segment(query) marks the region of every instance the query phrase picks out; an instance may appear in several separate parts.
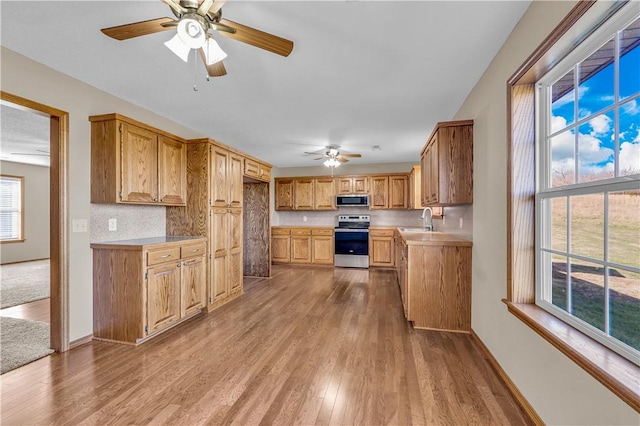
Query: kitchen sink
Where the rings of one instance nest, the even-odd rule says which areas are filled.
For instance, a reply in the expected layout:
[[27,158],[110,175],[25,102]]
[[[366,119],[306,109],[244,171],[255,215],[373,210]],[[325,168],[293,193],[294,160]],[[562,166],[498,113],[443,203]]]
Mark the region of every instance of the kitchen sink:
[[431,232],[424,229],[426,228],[413,227],[400,227],[402,228],[397,228],[402,232]]

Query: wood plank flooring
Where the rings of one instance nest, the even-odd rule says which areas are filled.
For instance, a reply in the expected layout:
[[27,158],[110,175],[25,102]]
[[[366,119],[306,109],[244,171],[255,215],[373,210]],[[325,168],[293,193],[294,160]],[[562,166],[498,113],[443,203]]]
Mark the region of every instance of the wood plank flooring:
[[47,298],[3,309],[0,309],[0,316],[44,322],[46,323],[50,323],[50,299]]
[[63,354],[56,354],[0,376],[1,420],[2,425],[35,424],[242,424],[320,425],[343,424],[375,425],[450,424],[530,424],[496,374],[476,349],[468,335],[414,330],[404,321],[395,272],[384,270],[359,270],[319,267],[274,266],[272,279],[245,279],[245,295],[210,314],[199,316],[138,347],[99,342],[83,345]]

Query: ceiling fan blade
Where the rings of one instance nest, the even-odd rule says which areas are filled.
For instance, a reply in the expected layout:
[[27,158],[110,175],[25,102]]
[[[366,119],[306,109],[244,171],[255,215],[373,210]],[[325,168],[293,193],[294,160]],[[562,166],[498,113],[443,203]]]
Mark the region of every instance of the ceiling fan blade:
[[314,158],[314,160],[322,160],[326,158],[326,157],[323,156],[323,157]]
[[336,157],[337,160],[342,163],[345,163],[349,161],[348,159],[340,157],[339,155],[338,157]]
[[292,41],[234,22],[226,19],[221,19],[220,23],[236,30],[236,33],[220,32],[221,35],[249,44],[262,49],[267,50],[285,57],[289,55],[293,49],[294,45]]
[[356,158],[361,158],[361,154],[340,154],[339,156],[343,157]]
[[313,155],[321,155],[322,153],[323,152],[319,152],[315,151],[317,152],[304,152],[304,154]]
[[204,16],[209,11],[212,6],[214,2],[214,0],[203,0],[197,10],[197,14]]
[[207,70],[207,74],[211,77],[219,77],[223,76],[227,74],[226,68],[224,67],[223,60],[210,65],[206,65],[206,59],[205,54],[203,49],[201,48],[199,51],[202,59],[204,63]]
[[213,5],[209,8],[209,12],[214,14],[220,10],[226,2],[226,0],[214,0]]
[[166,27],[162,25],[173,21],[173,19],[164,17],[166,18],[160,18],[123,25],[101,29],[101,32],[108,36],[117,40],[124,40],[136,37],[155,33],[168,30],[172,28],[171,26]]

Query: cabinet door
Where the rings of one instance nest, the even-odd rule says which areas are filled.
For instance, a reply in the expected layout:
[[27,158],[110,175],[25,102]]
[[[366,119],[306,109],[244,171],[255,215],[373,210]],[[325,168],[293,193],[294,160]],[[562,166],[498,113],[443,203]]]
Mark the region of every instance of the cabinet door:
[[385,266],[390,267],[394,266],[394,253],[393,238],[389,236],[384,236],[378,237],[372,236],[370,239],[371,244],[370,251],[370,266]]
[[314,179],[314,204],[315,210],[336,210],[335,199],[335,181],[331,177],[326,179]]
[[294,196],[293,191],[294,191],[293,180],[287,179],[285,180],[276,180],[275,185],[275,210],[293,210],[294,205],[293,200]]
[[212,169],[211,174],[212,181],[211,182],[211,205],[215,207],[228,207],[229,203],[228,197],[229,195],[228,171],[229,157],[229,152],[216,146],[211,146],[211,165]]
[[182,301],[181,306],[181,316],[183,317],[194,313],[202,309],[206,303],[206,263],[204,257],[198,257],[182,261],[181,271],[181,297]]
[[259,164],[256,162],[245,157],[244,162],[244,175],[250,177],[255,178],[259,178],[260,172],[259,168]]
[[121,202],[153,203],[158,201],[158,184],[157,180],[158,172],[158,141],[156,133],[128,124],[122,123],[121,160]]
[[311,179],[295,179],[294,182],[294,187],[293,191],[294,197],[294,210],[313,210],[314,206],[314,181]]
[[346,194],[348,195],[353,193],[352,184],[352,178],[346,177],[342,178],[338,178],[336,179],[337,183],[337,193],[340,194]]
[[213,303],[228,296],[228,276],[227,272],[228,252],[227,242],[229,229],[228,222],[227,209],[215,208],[212,211],[212,224],[211,228],[212,234],[211,238],[212,242],[212,250],[211,248],[212,257],[211,286],[210,293],[213,297]]
[[389,176],[389,209],[408,209],[408,180],[407,176]]
[[242,260],[243,252],[242,248],[243,242],[242,233],[243,229],[242,222],[242,209],[230,209],[228,215],[229,231],[228,248],[229,258],[228,263],[229,289],[230,295],[242,291],[243,283],[243,258]]
[[271,181],[271,177],[272,167],[262,164],[260,164],[260,170],[259,179],[263,181],[269,182]]
[[163,136],[159,136],[158,145],[158,183],[159,191],[158,195],[161,203],[173,205],[186,205],[186,147],[183,143]]
[[388,176],[375,176],[370,178],[371,195],[370,198],[370,209],[388,209],[388,201],[389,187],[388,189],[389,181]]
[[333,236],[312,236],[312,263],[317,264],[323,264],[332,265],[334,262],[334,240]]
[[167,326],[180,318],[180,263],[171,263],[147,269],[147,322],[148,330],[147,334],[151,334]]
[[227,178],[229,194],[228,200],[229,202],[229,207],[241,207],[243,202],[243,196],[242,163],[242,157],[236,154],[230,153],[229,156],[228,173]]
[[311,236],[291,236],[291,263],[311,263],[312,258],[311,253]]
[[364,177],[356,177],[352,178],[352,193],[357,194],[367,194],[368,192],[368,178],[363,176]]
[[272,246],[271,248],[272,252],[272,262],[290,263],[290,239],[289,235],[273,235],[271,240]]
[[439,173],[439,148],[438,135],[436,134],[433,142],[429,147],[427,153],[429,168],[427,180],[428,184],[427,183],[428,190],[427,199],[429,203],[439,203],[439,182],[440,178]]

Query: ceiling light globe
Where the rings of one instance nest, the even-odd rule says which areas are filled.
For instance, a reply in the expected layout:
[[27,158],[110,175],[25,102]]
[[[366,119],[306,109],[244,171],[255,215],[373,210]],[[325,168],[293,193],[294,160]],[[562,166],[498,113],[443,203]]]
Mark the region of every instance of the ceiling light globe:
[[188,18],[184,18],[179,23],[177,29],[177,33],[183,43],[191,49],[199,49],[205,44],[206,34],[204,29],[200,23],[194,19]]

